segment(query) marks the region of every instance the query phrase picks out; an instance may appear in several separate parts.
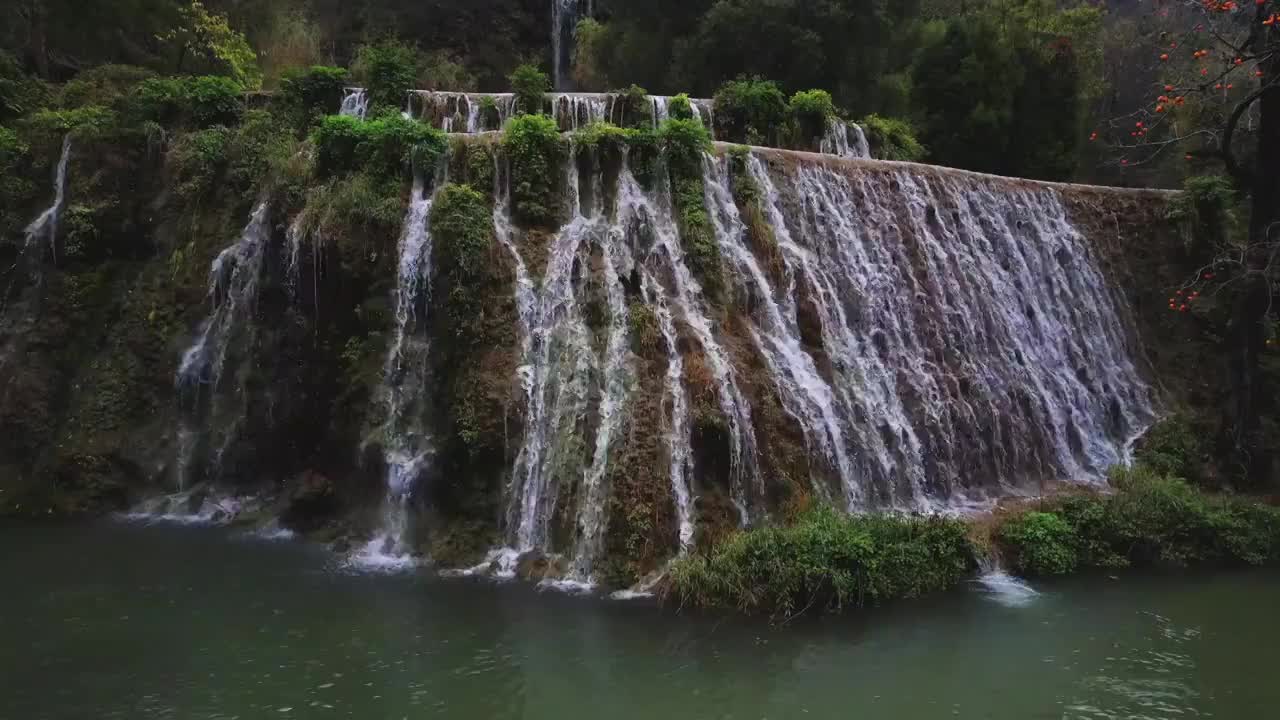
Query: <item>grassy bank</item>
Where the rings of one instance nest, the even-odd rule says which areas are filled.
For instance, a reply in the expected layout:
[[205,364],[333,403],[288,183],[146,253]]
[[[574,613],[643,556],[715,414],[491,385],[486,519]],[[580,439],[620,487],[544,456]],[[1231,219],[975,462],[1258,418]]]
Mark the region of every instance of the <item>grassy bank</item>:
[[787,616],[809,611],[840,611],[943,591],[968,580],[981,561],[996,553],[1014,571],[1029,576],[1059,575],[1092,569],[1138,567],[1229,567],[1280,563],[1280,509],[1250,499],[1207,494],[1180,480],[1142,466],[1118,469],[1111,475],[1114,492],[1069,494],[981,518],[967,519],[889,515],[847,516],[829,508],[810,509],[791,525],[738,532],[705,553],[680,558],[672,566],[668,594],[682,605],[729,608]]

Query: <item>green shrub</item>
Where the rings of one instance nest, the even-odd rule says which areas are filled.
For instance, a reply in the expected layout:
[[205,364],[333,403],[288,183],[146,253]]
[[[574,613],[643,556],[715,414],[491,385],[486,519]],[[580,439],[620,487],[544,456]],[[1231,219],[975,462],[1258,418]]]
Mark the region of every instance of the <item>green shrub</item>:
[[49,103],[50,93],[48,86],[40,79],[24,72],[17,60],[8,51],[0,50],[0,123],[6,123],[14,119],[32,113]]
[[867,116],[859,123],[865,132],[872,156],[877,159],[915,162],[923,159],[927,151],[916,138],[912,126],[904,120],[871,114]]
[[795,92],[789,103],[789,114],[802,142],[806,142],[825,133],[829,119],[836,116],[836,110],[831,95],[826,90],[815,90]]
[[1235,210],[1237,199],[1236,189],[1229,177],[1218,175],[1188,177],[1184,183],[1184,191],[1170,200],[1166,213],[1167,218],[1183,227],[1187,234],[1188,244],[1206,248],[1222,246],[1238,229],[1239,219]]
[[503,146],[510,165],[513,214],[517,221],[529,227],[551,227],[559,216],[560,201],[557,192],[560,163],[563,153],[557,124],[552,118],[539,115],[521,115],[511,120],[504,131]]
[[29,161],[30,148],[18,135],[14,130],[0,126],[0,237],[10,230],[16,230],[26,219],[20,216],[20,209],[26,202],[36,188],[23,170]]
[[846,516],[826,507],[809,510],[790,527],[757,529],[733,534],[707,555],[692,555],[676,560],[671,569],[672,592],[685,603],[703,606],[737,607],[746,611],[767,611],[790,617],[811,608],[835,610],[872,605],[895,599],[913,598],[952,587],[963,581],[975,564],[963,521],[938,517],[872,516]]
[[371,111],[376,111],[400,108],[408,90],[412,89],[417,77],[418,56],[414,49],[396,40],[386,40],[375,43],[363,45],[357,51],[353,66],[353,76],[364,85],[369,97]]
[[668,108],[668,113],[670,118],[680,120],[693,120],[695,116],[691,102],[687,94],[682,93],[671,98]]
[[228,148],[232,134],[229,129],[219,126],[182,135],[173,146],[171,159],[176,181],[175,190],[180,200],[187,201],[200,197],[216,189],[226,164]]
[[1159,474],[1183,478],[1194,482],[1200,480],[1200,467],[1203,450],[1201,439],[1185,416],[1175,415],[1155,423],[1140,440],[1135,456],[1137,462],[1150,468]]
[[627,88],[615,91],[622,99],[622,119],[624,126],[631,128],[652,128],[654,115],[648,92],[645,88],[633,84]]
[[135,89],[129,104],[139,121],[151,121],[167,127],[180,126],[203,127],[214,125],[231,125],[237,122],[242,109],[241,88],[234,80],[223,76],[202,76],[198,77],[173,77],[151,78],[143,81]]
[[1037,575],[1058,575],[1067,574],[1075,570],[1078,563],[1075,530],[1057,514],[1039,512],[1028,512],[1003,527],[1001,541],[1018,551],[1010,560],[1013,568],[1022,573]]
[[360,170],[366,171],[380,177],[400,177],[413,168],[425,173],[434,167],[446,149],[446,139],[443,133],[415,120],[407,119],[392,111],[370,120],[362,120],[348,116],[327,116],[311,135],[317,154],[317,173],[324,178]]
[[238,120],[242,107],[241,97],[242,87],[230,78],[222,76],[203,76],[186,79],[186,100],[189,105],[188,110],[196,126],[206,126],[214,124],[233,124]]
[[701,172],[702,155],[712,149],[712,139],[706,128],[701,122],[691,119],[682,120],[676,119],[667,119],[659,128],[658,137],[672,164],[673,168],[686,175]]
[[59,145],[63,136],[69,134],[78,139],[90,139],[99,137],[118,126],[118,118],[116,113],[104,107],[92,105],[68,110],[42,110],[27,118],[24,122],[28,131],[39,140],[41,144],[50,146]]
[[532,64],[523,64],[516,68],[508,78],[516,98],[517,113],[537,114],[543,112],[545,96],[551,87],[551,83],[547,75]]
[[999,535],[1003,547],[1019,569],[1030,574],[1057,574],[1065,567],[1066,547],[1074,547],[1077,564],[1082,567],[1109,568],[1136,566],[1179,567],[1202,564],[1231,565],[1259,565],[1280,561],[1280,509],[1237,498],[1217,497],[1202,493],[1181,479],[1165,476],[1148,467],[1140,465],[1113,469],[1112,482],[1117,491],[1110,495],[1076,495],[1050,501],[1043,511],[1012,520]]
[[111,106],[129,93],[142,82],[155,77],[155,73],[147,69],[128,65],[103,65],[81,72],[64,86],[59,93],[57,104],[63,108],[72,108],[90,105]]
[[469,343],[472,339],[471,333],[479,327],[478,318],[482,312],[484,298],[477,290],[477,281],[486,274],[489,263],[493,232],[492,216],[485,196],[466,185],[450,184],[441,189],[432,207],[431,228],[439,249],[439,271],[445,278],[445,310],[452,337],[458,342]]
[[715,94],[716,112],[715,117],[721,129],[720,136],[732,142],[751,144],[767,144],[777,139],[787,118],[788,106],[786,97],[776,82],[764,80],[758,76],[753,78],[742,77],[724,84]]
[[682,246],[690,269],[699,280],[708,297],[714,301],[721,300],[724,283],[719,248],[705,203],[704,184],[701,174],[690,176],[678,176],[673,173],[672,180],[673,201],[677,211]]
[[331,112],[337,107],[348,80],[348,72],[344,68],[321,66],[313,66],[306,69],[298,68],[287,71],[281,81],[279,96],[282,105],[297,129],[303,130],[312,125],[319,118]]

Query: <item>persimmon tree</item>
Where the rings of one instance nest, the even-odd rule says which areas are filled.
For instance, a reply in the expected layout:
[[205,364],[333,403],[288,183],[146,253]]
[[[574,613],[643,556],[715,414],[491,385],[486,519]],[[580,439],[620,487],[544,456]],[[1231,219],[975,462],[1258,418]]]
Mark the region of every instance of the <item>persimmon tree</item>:
[[[1202,292],[1213,292],[1230,304],[1230,318],[1225,340],[1230,357],[1232,396],[1225,423],[1248,478],[1258,481],[1266,470],[1267,454],[1260,442],[1261,354],[1268,344],[1268,327],[1280,265],[1280,0],[1169,0],[1155,3],[1149,20],[1160,45],[1152,49],[1157,81],[1143,107],[1092,132],[1090,140],[1107,142],[1116,150],[1114,163],[1125,169],[1158,162],[1174,152],[1197,170],[1218,168],[1231,182],[1248,212],[1238,236],[1209,237],[1198,267],[1185,286],[1171,293],[1170,310],[1185,313]],[[1188,192],[1204,200],[1216,192],[1208,182],[1188,187]]]

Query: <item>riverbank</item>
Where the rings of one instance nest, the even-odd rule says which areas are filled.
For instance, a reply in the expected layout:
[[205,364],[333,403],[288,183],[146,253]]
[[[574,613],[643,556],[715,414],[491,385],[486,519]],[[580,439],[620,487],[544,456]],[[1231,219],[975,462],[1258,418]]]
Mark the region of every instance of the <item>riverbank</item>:
[[708,552],[686,556],[674,562],[666,595],[681,606],[734,608],[786,617],[799,613],[848,610],[940,592],[966,583],[976,567],[1002,564],[1027,577],[1055,576],[1088,571],[1130,568],[1266,566],[1280,564],[1280,509],[1253,499],[1202,492],[1182,480],[1140,465],[1111,472],[1112,493],[1073,491],[1042,500],[1006,506],[989,515],[968,519],[908,516],[847,516],[824,507],[805,511],[789,525],[737,532]]

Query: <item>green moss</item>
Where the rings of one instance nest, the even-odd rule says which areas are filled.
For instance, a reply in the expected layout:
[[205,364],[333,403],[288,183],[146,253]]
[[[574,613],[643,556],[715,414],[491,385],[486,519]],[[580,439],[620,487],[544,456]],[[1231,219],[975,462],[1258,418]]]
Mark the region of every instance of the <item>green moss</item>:
[[782,282],[785,266],[773,228],[764,216],[762,190],[757,184],[748,167],[749,148],[738,146],[729,152],[730,176],[733,196],[741,217],[746,225],[753,249],[776,284]]
[[719,248],[705,203],[704,186],[701,174],[690,176],[677,174],[676,167],[672,166],[671,175],[673,201],[678,214],[677,218],[682,244],[688,265],[701,284],[706,295],[714,302],[723,301],[724,275]]
[[555,226],[561,211],[561,200],[559,190],[560,166],[565,154],[555,120],[545,116],[525,115],[512,119],[506,127],[503,139],[503,148],[510,165],[510,180],[513,215],[517,222],[529,227],[549,228]]
[[495,163],[492,149],[486,144],[471,143],[467,147],[465,155],[466,161],[466,176],[468,185],[487,196],[493,194],[494,184]]
[[895,516],[845,516],[829,508],[817,508],[804,513],[793,526],[738,532],[707,554],[677,559],[671,570],[672,592],[684,603],[702,606],[737,607],[746,611],[766,611],[788,617],[812,609],[838,610],[861,607],[898,599],[918,597],[951,588],[963,581],[975,566],[964,523],[956,519]]

